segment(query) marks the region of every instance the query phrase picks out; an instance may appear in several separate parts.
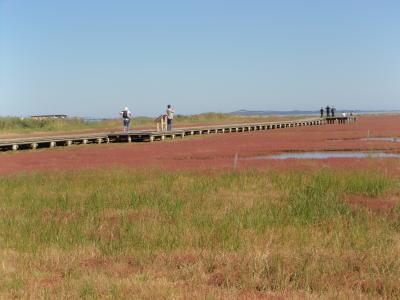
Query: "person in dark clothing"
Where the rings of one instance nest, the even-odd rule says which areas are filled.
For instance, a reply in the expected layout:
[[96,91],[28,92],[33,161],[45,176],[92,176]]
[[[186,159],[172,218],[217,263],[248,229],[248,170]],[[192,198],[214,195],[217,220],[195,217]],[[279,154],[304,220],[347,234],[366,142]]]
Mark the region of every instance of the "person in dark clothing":
[[335,114],[336,110],[334,106],[332,106],[331,111],[331,116],[334,117],[335,117]]
[[326,108],[326,116],[329,117],[330,115],[330,107],[328,106],[326,106],[325,110]]
[[323,118],[324,109],[321,107],[320,112],[320,117]]
[[123,130],[124,132],[128,132],[130,128],[130,124],[132,115],[127,106],[126,108],[125,106],[124,110],[121,111],[120,114],[122,116],[123,120]]

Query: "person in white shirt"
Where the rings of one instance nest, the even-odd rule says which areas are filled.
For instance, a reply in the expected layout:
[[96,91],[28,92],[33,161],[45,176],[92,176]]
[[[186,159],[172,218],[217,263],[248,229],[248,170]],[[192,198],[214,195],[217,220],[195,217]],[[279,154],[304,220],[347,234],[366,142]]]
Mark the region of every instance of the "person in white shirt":
[[172,130],[172,126],[173,116],[175,112],[175,110],[170,106],[172,105],[167,105],[166,116],[167,114],[167,130]]
[[126,108],[125,106],[124,110],[121,111],[120,114],[122,116],[123,120],[123,130],[124,132],[128,132],[130,128],[130,123],[132,115],[127,106]]

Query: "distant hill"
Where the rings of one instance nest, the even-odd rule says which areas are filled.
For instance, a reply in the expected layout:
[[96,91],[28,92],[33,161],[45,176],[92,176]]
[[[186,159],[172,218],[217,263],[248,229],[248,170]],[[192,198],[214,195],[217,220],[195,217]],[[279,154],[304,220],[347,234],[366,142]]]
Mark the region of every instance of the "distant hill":
[[[251,116],[258,115],[311,115],[320,114],[319,110],[296,110],[284,111],[262,110],[250,110],[240,109],[242,110],[235,111],[230,113],[230,114],[237,115]],[[344,112],[348,113],[352,112],[356,114],[362,114],[383,113],[399,113],[400,111],[396,110],[377,111],[359,110],[337,109],[337,113],[341,113]]]

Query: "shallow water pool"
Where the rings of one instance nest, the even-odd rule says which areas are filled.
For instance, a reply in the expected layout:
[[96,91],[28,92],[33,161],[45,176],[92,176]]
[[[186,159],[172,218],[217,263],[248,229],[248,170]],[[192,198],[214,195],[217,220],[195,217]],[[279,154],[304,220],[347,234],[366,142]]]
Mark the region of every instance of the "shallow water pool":
[[383,141],[396,142],[400,142],[400,138],[392,137],[370,137],[368,138],[362,138],[359,140],[368,141]]
[[400,158],[400,154],[393,153],[377,152],[368,152],[346,151],[326,151],[322,152],[297,152],[274,154],[275,155],[259,156],[253,157],[241,158],[241,160],[274,160],[297,159],[317,159],[340,158]]

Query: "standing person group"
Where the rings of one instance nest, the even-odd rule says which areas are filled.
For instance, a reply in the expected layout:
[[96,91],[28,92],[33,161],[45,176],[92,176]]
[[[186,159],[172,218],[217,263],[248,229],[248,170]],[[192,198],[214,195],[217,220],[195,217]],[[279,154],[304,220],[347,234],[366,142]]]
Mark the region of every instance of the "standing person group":
[[[123,122],[123,130],[124,132],[128,132],[130,130],[130,126],[132,115],[131,111],[129,111],[128,107],[125,107],[124,110],[121,111],[120,114],[122,116]],[[167,105],[166,113],[167,125],[167,130],[172,130],[172,126],[175,110],[171,105]]]
[[[326,117],[335,117],[336,108],[334,106],[330,107],[329,105],[325,107],[326,115]],[[324,113],[324,109],[322,106],[320,109],[320,114],[321,118],[323,117]]]

